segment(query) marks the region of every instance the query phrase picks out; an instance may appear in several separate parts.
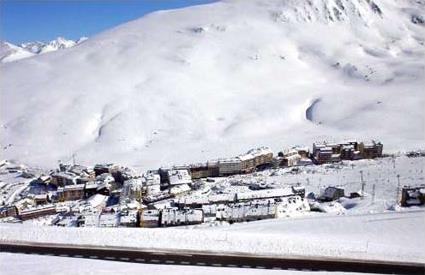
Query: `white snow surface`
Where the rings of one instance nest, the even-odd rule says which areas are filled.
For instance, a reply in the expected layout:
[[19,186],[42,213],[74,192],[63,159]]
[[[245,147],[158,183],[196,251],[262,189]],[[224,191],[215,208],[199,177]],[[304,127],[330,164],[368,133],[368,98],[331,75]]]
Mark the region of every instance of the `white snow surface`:
[[280,1],[276,0],[226,0],[221,2],[175,10],[155,12],[97,35],[76,47],[0,65],[1,106],[0,111],[0,140],[3,157],[41,166],[52,167],[60,160],[68,162],[73,154],[80,163],[113,161],[135,167],[153,168],[163,165],[186,163],[237,155],[251,148],[266,145],[275,150],[294,144],[309,145],[316,140],[355,138],[361,140],[376,138],[383,141],[386,152],[424,148],[425,119],[424,42],[424,1],[402,0],[389,1],[343,0]]
[[203,227],[146,229],[138,228],[65,228],[9,224],[0,224],[0,241],[15,242],[31,242],[128,247],[142,249],[175,249],[209,251],[220,253],[247,253],[278,256],[327,257],[336,257],[356,259],[381,260],[425,263],[425,252],[422,248],[425,244],[425,211],[416,211],[346,216],[319,216],[269,220],[240,224],[207,228]]

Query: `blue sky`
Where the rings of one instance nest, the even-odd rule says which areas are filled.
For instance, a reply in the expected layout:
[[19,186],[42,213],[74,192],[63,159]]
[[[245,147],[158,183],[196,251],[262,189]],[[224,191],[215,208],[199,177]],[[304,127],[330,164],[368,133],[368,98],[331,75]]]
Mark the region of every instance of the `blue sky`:
[[99,32],[120,24],[142,16],[147,13],[158,10],[179,8],[194,5],[215,2],[215,0],[0,0],[0,39],[4,40],[17,44],[28,41],[48,41],[60,36],[70,39],[77,39],[82,36],[92,36]]

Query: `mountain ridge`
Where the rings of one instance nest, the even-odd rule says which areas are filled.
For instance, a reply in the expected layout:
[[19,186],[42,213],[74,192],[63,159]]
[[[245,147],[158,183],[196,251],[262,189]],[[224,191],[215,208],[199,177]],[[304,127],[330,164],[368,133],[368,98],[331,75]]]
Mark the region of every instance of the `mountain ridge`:
[[57,38],[46,43],[38,41],[28,42],[23,43],[16,45],[6,41],[2,41],[0,47],[0,61],[3,63],[10,62],[37,55],[55,51],[72,47],[81,43],[88,39],[87,37],[82,37],[77,40],[69,40],[62,37],[57,37]]
[[[248,1],[228,0],[210,4],[153,13],[96,35],[80,45],[66,50],[0,65],[2,100],[10,105],[0,110],[2,155],[39,165],[54,165],[58,160],[67,161],[74,155],[81,162],[114,161],[135,166],[139,165],[150,168],[166,165],[185,163],[235,155],[254,147],[266,145],[277,151],[286,146],[305,144],[324,139],[380,139],[388,151],[396,151],[423,147],[424,115],[422,110],[425,100],[421,87],[424,81],[424,26],[411,18],[423,18],[424,1],[399,0],[394,2],[357,0],[347,1],[326,0],[304,1]],[[332,11],[340,1],[345,9],[338,20],[327,19],[324,7]],[[369,4],[374,2],[379,11]]]

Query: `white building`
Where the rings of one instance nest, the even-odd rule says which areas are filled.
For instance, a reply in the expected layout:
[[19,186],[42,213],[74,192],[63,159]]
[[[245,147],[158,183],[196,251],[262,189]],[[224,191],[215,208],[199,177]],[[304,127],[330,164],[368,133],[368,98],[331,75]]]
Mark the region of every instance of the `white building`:
[[157,173],[149,172],[145,174],[144,174],[142,179],[145,186],[147,195],[153,195],[159,193],[160,193],[160,181],[161,183],[160,175]]
[[133,199],[139,199],[139,201],[142,197],[142,192],[143,186],[142,179],[138,178],[127,180],[123,183],[123,187],[121,193],[121,197],[122,199],[126,198]]
[[224,176],[236,174],[240,173],[242,170],[242,162],[240,158],[227,158],[229,159],[225,159],[219,160],[218,167],[219,165],[219,174],[220,176]]
[[180,194],[185,193],[191,190],[191,189],[188,184],[181,184],[177,185],[172,185],[169,191],[171,195],[176,195]]
[[170,208],[166,208],[161,210],[161,215],[160,226],[170,226],[183,225],[198,224],[203,222],[204,218],[203,211],[199,209],[184,209]]
[[171,186],[185,184],[192,184],[192,180],[189,172],[190,171],[181,169],[179,170],[170,170],[167,172],[168,174],[169,183]]
[[296,150],[293,149],[288,151],[284,154],[284,158],[286,161],[286,165],[289,167],[298,165],[298,163],[301,159],[301,157]]

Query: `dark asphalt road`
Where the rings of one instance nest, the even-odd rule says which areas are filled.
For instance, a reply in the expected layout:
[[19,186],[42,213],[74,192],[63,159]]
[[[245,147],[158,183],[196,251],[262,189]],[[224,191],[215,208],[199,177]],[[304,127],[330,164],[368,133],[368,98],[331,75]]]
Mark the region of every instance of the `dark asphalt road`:
[[224,267],[257,268],[270,269],[324,271],[337,271],[370,273],[391,274],[425,274],[425,264],[417,263],[385,262],[342,259],[314,258],[289,258],[251,255],[247,254],[222,254],[205,252],[187,251],[147,251],[127,248],[105,247],[83,246],[70,246],[51,244],[24,244],[0,243],[0,252],[6,252],[71,257],[119,261],[139,263],[205,266]]

